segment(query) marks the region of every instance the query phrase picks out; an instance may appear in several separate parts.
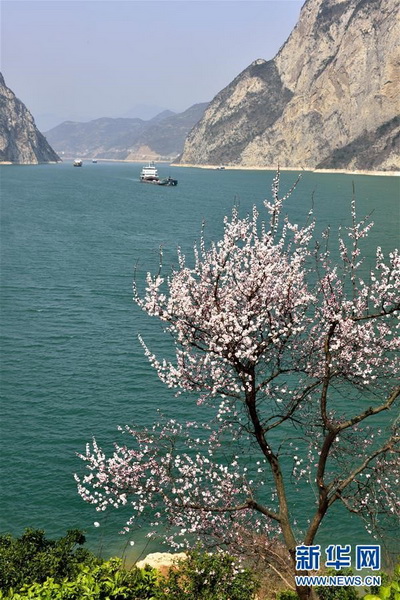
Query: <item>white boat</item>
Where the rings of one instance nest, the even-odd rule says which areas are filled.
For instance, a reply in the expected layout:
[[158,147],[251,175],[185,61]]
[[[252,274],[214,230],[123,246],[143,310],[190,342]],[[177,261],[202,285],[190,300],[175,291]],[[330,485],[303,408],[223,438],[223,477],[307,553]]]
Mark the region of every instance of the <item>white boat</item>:
[[144,183],[149,183],[164,186],[175,186],[179,183],[177,180],[170,177],[160,179],[154,161],[151,161],[148,165],[143,167],[140,176],[140,181]]
[[150,161],[148,165],[143,167],[140,176],[140,180],[143,182],[154,182],[159,180],[158,172],[155,165],[154,161]]
[[75,159],[73,163],[73,166],[76,167],[81,167],[83,163],[84,162],[80,159]]

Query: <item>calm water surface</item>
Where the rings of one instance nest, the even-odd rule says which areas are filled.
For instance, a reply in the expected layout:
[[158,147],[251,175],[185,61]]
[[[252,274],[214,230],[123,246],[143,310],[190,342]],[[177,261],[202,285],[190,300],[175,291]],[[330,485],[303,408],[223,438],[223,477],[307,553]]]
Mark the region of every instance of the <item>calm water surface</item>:
[[[71,164],[1,167],[2,206],[1,211],[1,391],[2,397],[0,530],[20,534],[27,525],[45,529],[50,536],[59,536],[72,526],[86,530],[90,547],[107,555],[122,552],[128,540],[117,533],[124,523],[124,515],[117,511],[100,517],[77,496],[73,473],[83,469],[76,455],[94,435],[106,448],[118,437],[117,426],[133,422],[150,426],[159,407],[169,416],[196,418],[195,403],[176,399],[171,391],[165,389],[144,359],[137,337],[139,331],[160,356],[169,352],[172,341],[132,303],[132,282],[135,271],[139,282],[144,280],[146,271],[157,269],[160,244],[164,249],[164,265],[175,265],[177,244],[190,253],[204,220],[208,239],[219,239],[223,218],[236,204],[243,215],[255,204],[263,211],[263,201],[269,194],[273,173],[256,171],[222,171],[174,168],[160,164],[160,173],[180,180],[176,189],[139,184],[140,165],[117,163],[85,163],[82,169],[72,168]],[[376,244],[388,252],[399,244],[399,178],[305,173],[286,210],[294,222],[303,222],[313,202],[320,229],[348,223],[353,180],[360,216],[372,212],[375,226],[365,251],[372,260]],[[322,543],[335,533],[334,544],[361,538],[360,525],[353,519],[344,521],[339,513],[321,532]],[[286,172],[282,176],[282,188],[288,189],[298,174]],[[146,530],[135,535],[136,548],[143,549]],[[156,541],[146,549],[161,549]],[[93,521],[101,521],[101,527],[95,529]]]

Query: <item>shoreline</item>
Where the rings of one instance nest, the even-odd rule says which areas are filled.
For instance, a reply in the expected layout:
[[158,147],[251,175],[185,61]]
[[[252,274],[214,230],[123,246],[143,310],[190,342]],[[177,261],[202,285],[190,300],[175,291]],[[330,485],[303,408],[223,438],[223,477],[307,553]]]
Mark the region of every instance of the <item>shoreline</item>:
[[[318,169],[298,167],[279,167],[279,171],[304,172],[322,174],[339,174],[352,175],[375,176],[379,176],[400,177],[400,171],[381,171],[359,170],[337,169]],[[220,170],[221,165],[207,165],[187,163],[178,164],[165,159],[159,158],[156,162],[178,168],[193,168],[209,170]],[[277,172],[277,166],[254,166],[232,165],[224,165],[224,170],[260,171]],[[98,162],[115,162],[122,163],[141,164],[147,160],[143,159],[141,160],[133,159],[94,158]],[[18,166],[42,164],[60,164],[75,160],[71,157],[65,157],[62,161],[43,163],[14,163],[6,161],[0,161],[0,165],[14,165]],[[94,159],[91,157],[82,158],[83,162],[90,162]]]
[[[279,167],[280,171],[311,172],[309,173],[358,175],[377,176],[387,176],[400,177],[400,171],[378,171],[358,170],[336,169],[319,169],[296,167]],[[270,166],[231,166],[225,165],[223,170],[243,170],[266,171],[271,171],[276,172],[278,167]],[[217,170],[221,167],[218,165],[203,165],[186,163],[182,164],[171,163],[171,166],[175,167],[192,168]]]

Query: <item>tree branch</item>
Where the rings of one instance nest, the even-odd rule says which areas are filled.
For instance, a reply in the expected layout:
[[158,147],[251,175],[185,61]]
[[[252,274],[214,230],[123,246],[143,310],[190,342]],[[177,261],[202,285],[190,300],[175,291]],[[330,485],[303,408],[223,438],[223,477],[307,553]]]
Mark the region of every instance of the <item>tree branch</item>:
[[244,510],[252,509],[280,523],[281,520],[279,515],[273,511],[265,507],[252,499],[250,499],[236,506],[216,507],[204,506],[204,505],[188,503],[180,503],[175,505],[179,508],[184,509],[198,510],[202,512],[217,513],[229,513],[238,512]]
[[385,403],[375,408],[371,407],[367,409],[362,413],[336,426],[335,432],[338,433],[362,421],[370,416],[378,414],[383,411],[389,409],[400,394],[400,386],[397,386],[390,395]]
[[375,451],[369,456],[355,469],[350,473],[348,477],[340,482],[339,483],[328,500],[328,507],[330,507],[337,499],[341,497],[341,493],[354,481],[355,477],[365,469],[369,464],[373,460],[378,456],[392,449],[394,445],[400,442],[400,436],[394,436],[387,441],[383,446]]

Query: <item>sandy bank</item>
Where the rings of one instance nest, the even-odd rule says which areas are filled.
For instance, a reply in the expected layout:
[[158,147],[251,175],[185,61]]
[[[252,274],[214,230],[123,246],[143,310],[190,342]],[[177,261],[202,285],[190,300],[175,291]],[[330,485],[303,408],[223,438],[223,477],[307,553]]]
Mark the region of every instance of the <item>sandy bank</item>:
[[[374,171],[360,170],[330,169],[315,169],[295,167],[280,167],[280,171],[310,172],[315,173],[325,173],[338,174],[357,175],[384,176],[400,176],[400,171]],[[232,166],[226,165],[223,170],[241,170],[264,171],[271,171],[276,172],[277,168],[276,166]],[[173,163],[170,166],[179,167],[186,167],[215,170],[220,169],[220,165],[181,164]]]
[[36,162],[31,162],[21,163],[6,161],[0,161],[0,165],[4,165],[23,166],[41,165],[54,164],[59,164],[64,161],[61,160],[60,161],[56,161]]

